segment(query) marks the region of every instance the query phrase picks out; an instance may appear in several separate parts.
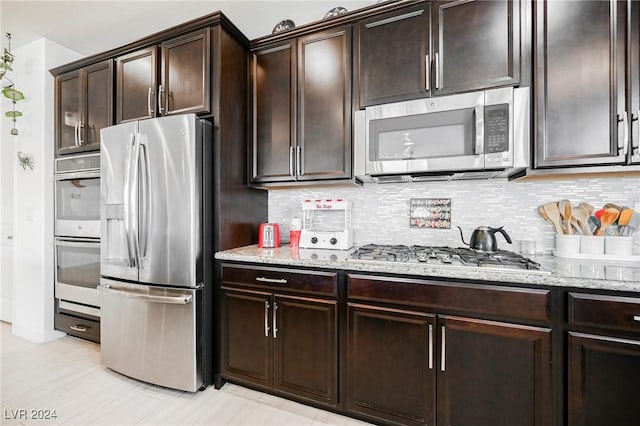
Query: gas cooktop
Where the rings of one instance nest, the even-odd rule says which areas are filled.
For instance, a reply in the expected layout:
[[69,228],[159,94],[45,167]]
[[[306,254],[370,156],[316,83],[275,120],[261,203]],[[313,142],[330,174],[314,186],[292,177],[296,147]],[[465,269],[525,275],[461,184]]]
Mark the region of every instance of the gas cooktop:
[[482,252],[463,247],[454,248],[439,246],[424,246],[386,245],[368,244],[355,249],[348,261],[367,261],[390,262],[418,263],[434,265],[446,265],[466,267],[494,268],[514,271],[523,270],[528,270],[542,272],[540,264],[519,254],[504,250],[500,250],[493,252]]

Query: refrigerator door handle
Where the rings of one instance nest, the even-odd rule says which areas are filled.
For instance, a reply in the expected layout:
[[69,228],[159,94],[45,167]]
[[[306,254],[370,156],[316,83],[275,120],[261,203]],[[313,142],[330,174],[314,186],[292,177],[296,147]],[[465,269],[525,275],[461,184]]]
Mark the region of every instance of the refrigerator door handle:
[[139,184],[140,162],[140,152],[141,140],[145,136],[137,132],[133,150],[133,158],[131,158],[131,164],[130,197],[131,208],[130,211],[131,215],[130,219],[131,231],[131,238],[133,249],[133,257],[136,265],[139,269],[141,266],[140,260],[139,223],[139,218],[140,188]]
[[[141,212],[140,217],[144,222],[141,226],[140,245],[140,251],[139,253],[140,259],[146,259],[147,255],[147,250],[149,243],[149,238],[151,229],[152,211],[153,204],[151,199],[150,178],[151,180],[150,168],[150,164],[148,156],[148,149],[147,144],[141,141],[140,144],[141,153],[140,158],[142,162],[141,167],[142,168],[140,189],[141,193],[140,200],[141,204],[140,208]],[[143,266],[142,262],[138,263],[142,268]]]
[[136,217],[133,213],[131,204],[133,195],[132,194],[132,158],[136,140],[136,135],[131,133],[127,149],[127,156],[125,168],[123,195],[124,213],[124,226],[128,259],[128,267],[137,267],[135,256],[133,255],[132,226],[132,218]]
[[179,296],[162,296],[140,293],[131,291],[125,288],[121,288],[116,286],[106,285],[102,284],[98,286],[99,291],[104,291],[121,296],[133,298],[152,303],[171,304],[185,305],[192,303],[193,297],[191,294],[187,294]]

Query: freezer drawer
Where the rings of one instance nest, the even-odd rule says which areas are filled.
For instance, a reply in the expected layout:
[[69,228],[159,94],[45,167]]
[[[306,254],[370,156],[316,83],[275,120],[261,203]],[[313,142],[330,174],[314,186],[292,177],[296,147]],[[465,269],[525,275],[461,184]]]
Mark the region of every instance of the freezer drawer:
[[101,349],[102,363],[113,370],[137,379],[159,385],[192,392],[200,389],[203,385],[199,339],[196,327],[196,318],[200,315],[201,297],[201,289],[178,289],[125,283],[102,278],[99,285],[101,308]]

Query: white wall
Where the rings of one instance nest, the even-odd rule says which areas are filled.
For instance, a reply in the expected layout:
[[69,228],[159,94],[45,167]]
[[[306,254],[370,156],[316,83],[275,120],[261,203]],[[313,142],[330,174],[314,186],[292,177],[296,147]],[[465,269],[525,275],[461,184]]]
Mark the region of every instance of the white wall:
[[[11,151],[7,159],[4,149],[2,159],[3,167],[10,166],[13,171],[13,182],[2,180],[2,192],[11,191],[13,203],[12,215],[13,253],[13,333],[35,342],[44,342],[64,335],[53,330],[54,297],[53,222],[54,97],[53,79],[48,70],[59,65],[78,59],[81,55],[46,39],[40,39],[13,51],[15,55],[13,78],[17,86],[24,92],[26,100],[18,104],[24,115],[18,122],[19,135],[11,138]],[[19,150],[29,154],[33,157],[34,170],[24,170],[18,165],[16,154]],[[8,131],[8,122],[3,125],[3,142]]]

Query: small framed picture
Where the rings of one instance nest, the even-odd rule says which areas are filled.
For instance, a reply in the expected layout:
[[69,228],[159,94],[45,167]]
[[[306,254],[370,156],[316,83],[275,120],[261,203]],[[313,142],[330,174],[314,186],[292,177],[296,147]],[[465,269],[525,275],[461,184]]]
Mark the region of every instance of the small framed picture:
[[412,198],[410,201],[410,228],[417,228],[451,229],[451,198]]

